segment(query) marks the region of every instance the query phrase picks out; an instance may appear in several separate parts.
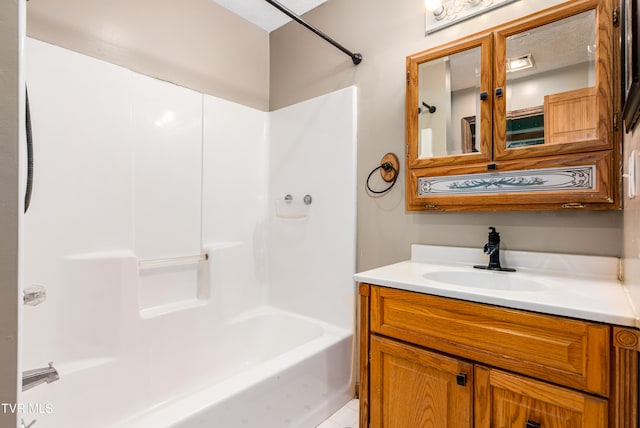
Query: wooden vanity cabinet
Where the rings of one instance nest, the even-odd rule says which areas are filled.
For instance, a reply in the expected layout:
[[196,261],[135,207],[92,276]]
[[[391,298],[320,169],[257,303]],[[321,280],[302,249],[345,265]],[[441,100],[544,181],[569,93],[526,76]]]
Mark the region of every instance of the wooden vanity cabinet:
[[[473,35],[407,57],[406,128],[406,210],[483,210],[620,209],[621,153],[621,134],[619,125],[620,91],[616,84],[619,67],[619,26],[616,21],[619,11],[614,0],[577,0],[563,3]],[[513,60],[529,57],[530,65],[523,70],[512,69]],[[438,103],[433,112],[423,106]]]
[[633,329],[458,300],[360,283],[361,322],[360,327],[360,428],[476,427],[481,428],[571,428],[578,427],[601,428],[638,428],[638,332]]

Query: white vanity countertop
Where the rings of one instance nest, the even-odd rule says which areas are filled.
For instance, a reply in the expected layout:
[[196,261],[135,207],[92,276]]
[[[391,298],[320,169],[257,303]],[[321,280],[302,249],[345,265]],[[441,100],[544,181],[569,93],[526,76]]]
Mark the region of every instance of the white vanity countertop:
[[[611,257],[586,256],[501,250],[501,266],[515,268],[517,272],[502,272],[474,269],[472,265],[488,265],[488,258],[480,249],[419,245],[413,245],[410,260],[354,274],[355,281],[410,291],[544,313],[632,327],[640,327],[626,290],[618,280],[619,259]],[[445,278],[444,282],[437,278]]]

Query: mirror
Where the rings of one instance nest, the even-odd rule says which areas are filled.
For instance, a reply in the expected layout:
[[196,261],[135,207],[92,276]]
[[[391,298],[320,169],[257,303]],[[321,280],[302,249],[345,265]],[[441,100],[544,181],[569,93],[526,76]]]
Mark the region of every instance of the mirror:
[[476,47],[421,63],[418,67],[418,135],[418,159],[426,158],[474,153],[480,152],[479,137],[481,133],[479,116],[480,108],[481,66],[481,46]]
[[482,33],[425,51],[407,57],[407,93],[406,104],[408,157],[410,168],[421,168],[584,152],[611,148],[611,131],[613,122],[611,64],[610,14],[586,4],[578,10],[563,6],[563,15],[547,13],[520,24],[498,27],[490,33]]
[[506,37],[506,149],[540,145],[560,144],[596,138],[596,51],[596,13],[595,9]]

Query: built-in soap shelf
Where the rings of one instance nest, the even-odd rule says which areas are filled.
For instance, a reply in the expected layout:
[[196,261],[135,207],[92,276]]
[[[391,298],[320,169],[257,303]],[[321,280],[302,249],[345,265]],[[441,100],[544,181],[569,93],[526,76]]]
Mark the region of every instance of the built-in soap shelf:
[[201,305],[200,299],[206,286],[203,281],[206,276],[208,253],[204,252],[202,254],[138,260],[139,309],[142,317],[152,317],[172,312],[186,308]]

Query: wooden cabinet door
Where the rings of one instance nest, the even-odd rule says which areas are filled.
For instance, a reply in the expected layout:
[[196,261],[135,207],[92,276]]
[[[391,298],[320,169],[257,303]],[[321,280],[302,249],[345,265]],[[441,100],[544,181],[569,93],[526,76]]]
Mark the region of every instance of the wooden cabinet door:
[[501,371],[480,366],[475,366],[475,428],[607,428],[607,401],[604,399]]
[[[613,2],[609,0],[586,0],[565,3],[506,25],[495,32],[494,61],[494,88],[505,90],[495,93],[494,104],[494,160],[533,158],[613,149],[614,85],[614,57],[617,51],[614,35],[613,20]],[[543,106],[544,112],[544,139],[513,137],[525,130],[508,117],[516,110],[526,110]],[[517,71],[508,67],[514,59],[527,60],[533,61],[532,67],[525,71]],[[553,59],[542,55],[555,50],[562,51],[561,55]],[[583,41],[572,48],[571,36]],[[526,133],[536,133],[537,126],[526,127]],[[592,49],[591,55],[584,51],[587,45]]]
[[370,384],[370,428],[464,428],[473,426],[473,365],[467,362],[373,335],[371,339]]

